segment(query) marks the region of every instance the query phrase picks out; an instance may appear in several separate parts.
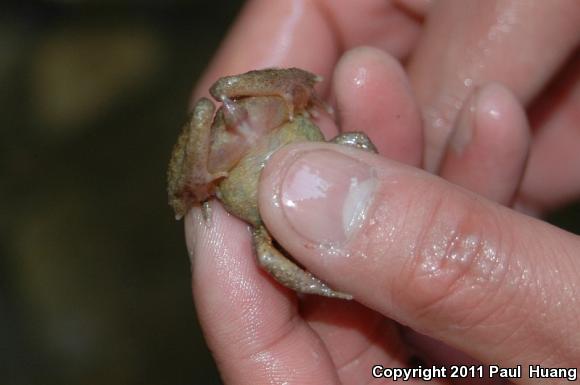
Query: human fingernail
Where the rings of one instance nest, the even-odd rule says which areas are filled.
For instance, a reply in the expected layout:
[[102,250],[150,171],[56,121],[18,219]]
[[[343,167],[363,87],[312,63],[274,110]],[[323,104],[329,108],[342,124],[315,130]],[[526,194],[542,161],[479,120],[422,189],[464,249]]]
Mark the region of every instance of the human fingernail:
[[345,154],[330,150],[313,150],[304,152],[298,155],[287,169],[280,186],[279,198],[286,219],[295,232],[305,239],[315,242],[331,245],[343,244],[364,225],[378,183],[373,170],[370,166]]

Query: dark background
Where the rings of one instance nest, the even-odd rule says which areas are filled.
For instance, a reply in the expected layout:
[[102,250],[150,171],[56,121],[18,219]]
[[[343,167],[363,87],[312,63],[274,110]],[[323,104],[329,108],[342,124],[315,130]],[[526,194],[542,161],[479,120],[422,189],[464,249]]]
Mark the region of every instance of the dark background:
[[[0,10],[0,384],[219,384],[218,374],[203,341],[191,302],[189,265],[183,239],[182,223],[175,222],[166,201],[165,171],[172,145],[184,120],[191,89],[237,13],[242,1],[128,1],[106,2],[68,1],[3,3]],[[578,205],[551,216],[551,221],[578,233]]]
[[166,201],[165,172],[171,149],[186,115],[191,89],[236,15],[243,1],[183,1],[60,1],[3,3],[0,10],[0,384],[219,384],[218,374],[198,327],[191,299],[189,265],[183,237],[182,222],[176,222]]

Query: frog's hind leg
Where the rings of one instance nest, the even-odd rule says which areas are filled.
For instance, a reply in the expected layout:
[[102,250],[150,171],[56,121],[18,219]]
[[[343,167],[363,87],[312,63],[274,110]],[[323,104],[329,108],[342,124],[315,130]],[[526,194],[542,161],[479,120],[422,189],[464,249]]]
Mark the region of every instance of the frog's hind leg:
[[376,153],[378,152],[376,148],[370,139],[367,135],[361,132],[348,132],[339,135],[332,139],[331,141],[338,144],[350,146],[367,151],[371,152]]
[[287,258],[272,244],[272,240],[264,226],[259,226],[253,229],[253,241],[259,264],[280,283],[285,286],[300,293],[313,294],[334,298],[348,299],[352,299],[351,295],[335,291],[330,288],[324,283],[310,273],[304,270]]

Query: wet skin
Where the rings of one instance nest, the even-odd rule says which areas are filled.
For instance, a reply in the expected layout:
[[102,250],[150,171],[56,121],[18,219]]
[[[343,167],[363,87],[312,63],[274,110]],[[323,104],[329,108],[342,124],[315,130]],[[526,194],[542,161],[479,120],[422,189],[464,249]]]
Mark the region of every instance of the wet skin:
[[[320,280],[300,267],[272,244],[272,239],[261,219],[258,207],[258,185],[260,174],[269,156],[279,148],[290,143],[309,141],[324,141],[324,137],[317,126],[311,120],[309,110],[325,106],[315,95],[314,86],[321,78],[306,71],[295,68],[251,71],[244,74],[220,78],[210,89],[210,94],[222,105],[216,113],[214,103],[205,97],[198,100],[174,148],[168,171],[168,187],[169,203],[173,207],[177,219],[182,218],[193,205],[201,205],[206,221],[209,217],[207,201],[212,197],[217,197],[228,211],[251,225],[254,248],[259,264],[281,284],[298,292],[347,299],[352,299],[350,295],[333,290]],[[334,138],[332,142],[376,152],[375,147],[364,133],[345,133]]]

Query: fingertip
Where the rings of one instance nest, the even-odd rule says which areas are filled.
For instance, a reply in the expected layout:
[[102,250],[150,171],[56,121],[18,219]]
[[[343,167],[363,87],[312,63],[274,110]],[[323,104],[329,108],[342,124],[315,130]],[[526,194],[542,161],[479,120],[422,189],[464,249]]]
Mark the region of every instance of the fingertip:
[[522,177],[530,145],[529,127],[524,109],[510,90],[498,83],[491,83],[475,91],[465,102],[456,120],[440,170],[440,175],[447,180],[502,204],[510,203]]
[[524,108],[514,94],[506,87],[498,83],[491,83],[481,88],[478,100],[478,111],[476,124],[487,129],[481,131],[490,133],[490,142],[494,141],[505,144],[509,148],[518,155],[527,153],[530,142],[530,135],[528,122]]
[[399,62],[391,56],[380,50],[369,47],[360,47],[347,52],[339,61],[334,74],[333,85],[338,111],[338,115],[342,131],[362,131],[368,134],[381,154],[392,159],[411,165],[419,165],[421,161],[422,143],[422,135],[420,115],[404,71]]

